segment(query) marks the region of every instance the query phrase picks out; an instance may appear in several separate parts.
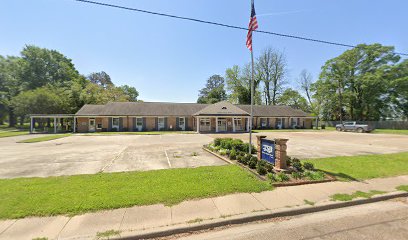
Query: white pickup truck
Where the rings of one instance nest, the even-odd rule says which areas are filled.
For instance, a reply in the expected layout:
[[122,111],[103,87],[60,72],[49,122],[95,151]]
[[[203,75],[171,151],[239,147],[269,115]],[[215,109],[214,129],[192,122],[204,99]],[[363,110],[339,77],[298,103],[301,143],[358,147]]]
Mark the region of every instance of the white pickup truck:
[[355,122],[344,122],[344,123],[336,125],[336,130],[339,131],[352,131],[360,133],[369,132],[371,132],[373,129],[368,126],[369,125],[363,124],[358,124]]

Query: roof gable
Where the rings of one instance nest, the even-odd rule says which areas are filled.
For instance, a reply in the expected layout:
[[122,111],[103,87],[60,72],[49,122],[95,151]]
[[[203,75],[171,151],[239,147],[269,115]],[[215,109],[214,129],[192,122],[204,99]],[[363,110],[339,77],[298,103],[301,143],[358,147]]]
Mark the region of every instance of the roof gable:
[[208,106],[197,112],[193,115],[208,115],[227,116],[247,116],[250,114],[249,113],[234,105],[226,101],[222,101]]

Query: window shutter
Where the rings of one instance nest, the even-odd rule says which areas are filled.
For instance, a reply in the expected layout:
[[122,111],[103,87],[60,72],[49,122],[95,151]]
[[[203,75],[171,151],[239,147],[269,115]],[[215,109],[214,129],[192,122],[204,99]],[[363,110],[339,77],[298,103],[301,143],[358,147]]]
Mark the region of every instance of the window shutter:
[[108,131],[111,131],[112,129],[112,117],[109,117],[108,120]]
[[167,130],[168,129],[167,124],[167,117],[165,117],[164,120],[164,130]]
[[185,130],[189,130],[188,125],[188,117],[185,117]]
[[156,117],[155,120],[155,130],[159,130],[158,127],[158,117]]
[[269,128],[270,127],[269,124],[269,118],[267,118],[267,127]]
[[137,127],[136,129],[136,117],[133,117],[132,121],[133,125],[132,123],[133,131],[136,131]]
[[177,117],[176,118],[176,125],[174,129],[177,130],[179,130],[179,119],[181,118]]
[[122,131],[123,129],[123,118],[121,117],[119,117],[119,131]]
[[145,131],[146,131],[146,119],[144,116],[142,119],[142,130]]

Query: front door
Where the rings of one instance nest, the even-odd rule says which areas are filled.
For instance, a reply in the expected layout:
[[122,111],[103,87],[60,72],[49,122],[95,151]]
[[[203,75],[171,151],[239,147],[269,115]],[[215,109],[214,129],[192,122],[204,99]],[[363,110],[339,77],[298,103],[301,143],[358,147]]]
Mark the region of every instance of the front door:
[[136,127],[137,131],[142,131],[143,127],[143,118],[136,118]]
[[225,118],[219,118],[218,121],[218,132],[226,132],[227,130],[227,123]]
[[180,117],[179,120],[179,126],[178,126],[183,132],[185,129],[185,118],[184,117]]
[[89,119],[89,132],[95,132],[95,119]]

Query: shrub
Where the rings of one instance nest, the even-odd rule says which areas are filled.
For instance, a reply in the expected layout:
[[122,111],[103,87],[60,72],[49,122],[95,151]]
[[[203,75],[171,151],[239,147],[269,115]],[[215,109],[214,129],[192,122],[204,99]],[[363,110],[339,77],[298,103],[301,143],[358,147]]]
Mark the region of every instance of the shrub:
[[324,180],[325,176],[325,174],[323,172],[319,171],[307,171],[304,173],[305,177],[306,177],[310,180],[314,180],[316,181],[320,180]]
[[301,172],[303,171],[303,167],[302,164],[298,158],[293,158],[292,161],[292,167],[297,171]]
[[282,172],[281,172],[277,174],[276,175],[276,180],[279,182],[286,182],[290,180],[289,176]]
[[264,161],[265,163],[266,170],[269,172],[273,172],[274,166],[274,165],[268,162]]
[[214,139],[214,146],[220,146],[221,140],[223,139],[219,138],[215,138],[217,139]]
[[217,151],[221,154],[220,155],[224,156],[227,155],[227,149],[221,149]]
[[272,182],[276,182],[277,181],[276,178],[276,174],[271,172],[267,174],[267,178]]
[[223,138],[222,140],[221,138],[220,145],[221,147],[227,149],[231,149],[232,147],[232,138]]
[[250,158],[248,164],[248,165],[251,169],[255,169],[257,165],[258,161],[257,157],[253,156],[251,157]]
[[301,179],[303,177],[301,172],[292,172],[291,174],[292,178],[297,179]]
[[235,160],[237,157],[237,153],[235,149],[232,149],[229,154],[229,158],[232,160]]
[[288,155],[286,159],[287,163],[287,166],[292,166],[292,158],[289,156]]
[[[249,151],[249,148],[250,144],[248,143],[244,143],[241,145],[243,145],[242,149],[243,147],[242,151],[247,152]],[[253,154],[255,154],[257,151],[255,147],[255,146],[252,145],[251,152]]]
[[303,168],[306,170],[313,171],[315,170],[314,165],[313,163],[309,162],[304,162],[303,164]]
[[239,163],[244,163],[242,162],[243,156],[242,155],[238,155],[237,154],[236,159]]
[[258,161],[257,165],[256,166],[257,173],[261,175],[265,175],[267,172],[267,168],[265,167],[266,165],[262,162],[264,161]]

